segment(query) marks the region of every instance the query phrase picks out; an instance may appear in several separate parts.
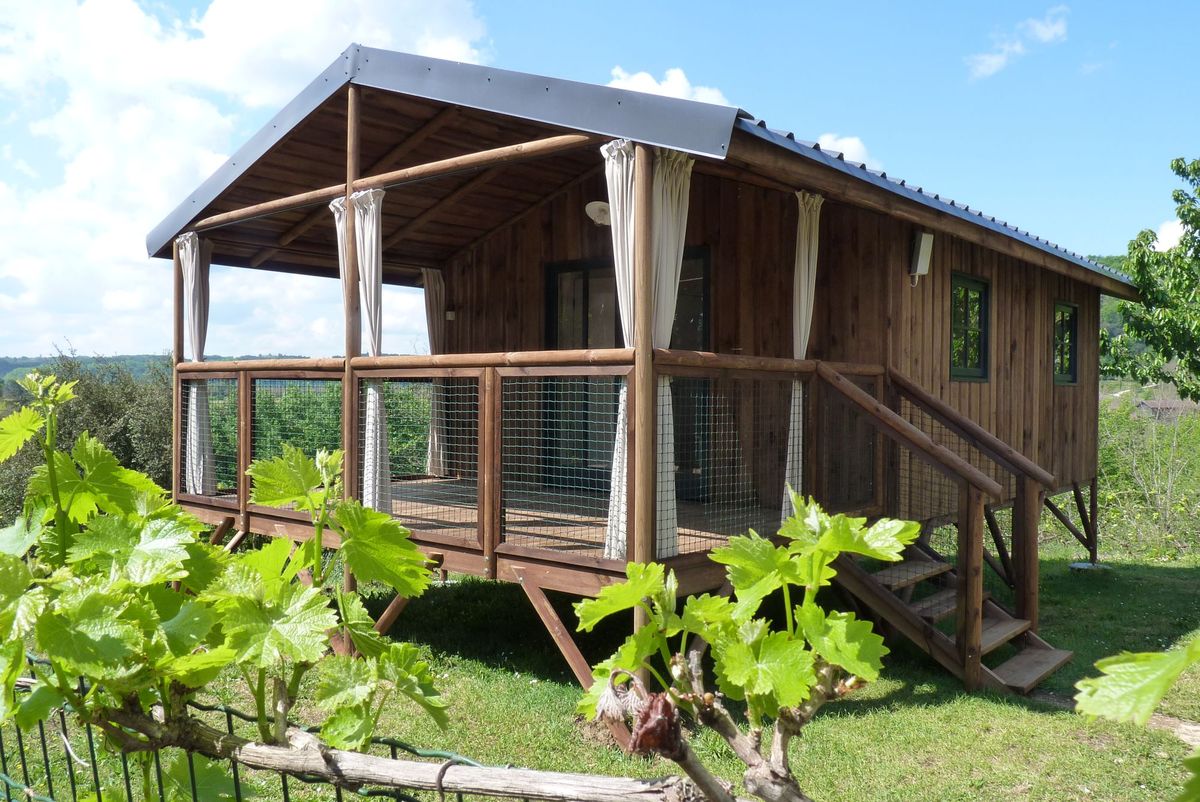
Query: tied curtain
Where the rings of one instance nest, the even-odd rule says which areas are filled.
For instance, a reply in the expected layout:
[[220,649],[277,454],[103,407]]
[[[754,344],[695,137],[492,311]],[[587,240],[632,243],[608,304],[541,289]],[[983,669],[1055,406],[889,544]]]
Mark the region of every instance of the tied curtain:
[[[817,266],[820,212],[823,201],[823,196],[799,190],[796,194],[799,206],[797,223],[793,283],[793,358],[799,360],[806,356],[812,323]],[[786,460],[785,481],[793,490],[800,492],[803,469],[803,437],[804,391],[803,383],[799,380],[793,382],[790,406],[788,448]],[[781,517],[785,520],[793,514],[792,502],[785,488],[782,501]]]
[[[186,436],[184,444],[184,493],[200,495],[216,495],[216,477],[208,383],[202,379],[187,384]],[[193,358],[197,362],[203,362],[209,309],[209,275],[211,247],[207,242],[202,243],[195,232],[189,232],[178,237],[176,241],[183,277],[184,305],[187,324],[186,328]]]
[[[652,252],[652,348],[670,347],[684,249],[693,159],[679,152],[656,148],[651,191]],[[634,222],[636,218],[634,186],[635,149],[631,141],[618,140],[602,147],[608,186],[615,272],[622,332],[626,346],[636,346],[634,319]],[[656,559],[678,554],[678,523],[675,472],[674,416],[669,376],[656,379]],[[629,468],[627,385],[622,385],[619,397],[605,551],[606,558],[626,559]]]
[[[423,268],[422,277],[430,353],[434,355],[445,353],[445,334],[446,304],[444,278],[440,270]],[[430,476],[444,476],[448,473],[443,442],[445,425],[442,399],[443,389],[441,380],[435,378],[431,383],[430,416],[426,465],[426,474]]]
[[[351,301],[355,289],[347,280],[347,261],[350,245],[347,241],[347,212],[354,214],[355,250],[359,271],[359,282],[362,316],[366,323],[368,353],[372,356],[380,356],[382,349],[382,253],[381,220],[383,190],[372,189],[352,193],[348,210],[345,198],[336,198],[330,204],[337,231],[338,254],[344,301]],[[391,513],[389,450],[383,379],[366,379],[363,388],[363,426],[361,487],[363,506]]]

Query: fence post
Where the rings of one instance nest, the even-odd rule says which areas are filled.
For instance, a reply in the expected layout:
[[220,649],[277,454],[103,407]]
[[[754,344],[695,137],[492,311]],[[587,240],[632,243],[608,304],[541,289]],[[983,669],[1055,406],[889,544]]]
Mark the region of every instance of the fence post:
[[1013,532],[1012,559],[1015,596],[1015,613],[1017,617],[1031,622],[1031,630],[1036,631],[1038,627],[1039,585],[1039,565],[1038,540],[1041,508],[1043,504],[1042,489],[1036,480],[1024,475],[1018,475],[1013,511]]
[[983,585],[982,580],[984,505],[981,491],[966,481],[961,481],[959,490],[957,575],[958,579],[958,600],[956,643],[963,670],[963,682],[968,691],[975,691],[981,683]]
[[479,378],[478,473],[477,477],[479,541],[488,578],[495,579],[497,568],[496,548],[500,540],[502,523],[502,419],[501,379],[495,367],[484,369]]
[[239,371],[237,375],[238,388],[237,427],[237,494],[240,517],[239,530],[244,533],[249,531],[249,511],[250,479],[246,473],[253,458],[253,380],[247,371]]

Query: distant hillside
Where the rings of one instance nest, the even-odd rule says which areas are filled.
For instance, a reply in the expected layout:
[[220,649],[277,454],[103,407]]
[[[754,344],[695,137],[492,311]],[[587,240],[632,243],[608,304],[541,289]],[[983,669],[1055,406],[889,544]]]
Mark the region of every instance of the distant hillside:
[[[1119,299],[1110,296],[1102,295],[1101,299],[1100,320],[1101,328],[1107,330],[1112,337],[1120,334],[1124,328],[1124,321],[1118,309]],[[1116,256],[1088,256],[1089,259],[1112,269],[1124,272],[1124,265],[1127,258],[1123,255]]]

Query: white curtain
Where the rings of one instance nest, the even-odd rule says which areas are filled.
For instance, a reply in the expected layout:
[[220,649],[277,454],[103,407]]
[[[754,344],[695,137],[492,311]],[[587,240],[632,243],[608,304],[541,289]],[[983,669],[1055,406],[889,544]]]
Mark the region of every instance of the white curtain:
[[[820,212],[824,197],[800,190],[796,194],[799,205],[796,238],[793,283],[793,358],[803,360],[806,356],[812,323],[817,267]],[[785,482],[800,493],[803,468],[803,437],[804,391],[802,382],[794,381],[792,391],[789,419],[788,451],[786,461]],[[793,513],[791,499],[784,488],[781,513],[784,520]]]
[[[651,195],[653,275],[652,288],[652,346],[658,348],[670,347],[686,231],[692,159],[675,151],[656,149]],[[626,345],[634,345],[634,253],[633,230],[636,213],[633,187],[634,149],[631,143],[622,139],[602,147],[606,166],[616,279],[623,334]],[[678,553],[678,524],[675,482],[674,423],[669,379],[660,376],[656,390],[656,425],[657,429],[656,558],[665,558]],[[626,390],[623,386],[619,399],[605,556],[624,560],[626,543],[628,454],[627,449],[628,408]]]
[[[440,270],[423,268],[422,275],[430,354],[443,354],[446,348],[445,335],[446,304],[444,278]],[[443,443],[445,422],[442,399],[443,391],[441,380],[435,379],[431,382],[431,402],[426,472],[429,476],[443,476],[447,474],[446,457]]]
[[[354,193],[349,200],[355,222],[355,250],[359,271],[359,285],[362,315],[367,325],[367,352],[374,357],[382,353],[382,246],[381,215],[384,192],[378,188]],[[390,481],[390,466],[383,380],[370,379],[365,382],[362,402],[364,406],[363,425],[361,490],[363,506],[391,512]],[[337,198],[329,204],[334,215],[337,232],[339,263],[344,299],[350,300],[355,289],[347,280],[347,210],[345,198]]]
[[[635,213],[634,170],[635,154],[634,145],[627,140],[618,140],[605,145],[600,149],[604,159],[609,203],[614,265],[623,340],[626,347],[633,347],[635,330],[633,300],[634,288],[634,229]],[[622,383],[619,393],[617,419],[611,475],[609,514],[607,523],[604,556],[613,559],[626,559],[628,508],[628,388],[627,381]]]
[[[186,435],[184,445],[184,491],[189,494],[216,495],[215,457],[212,442],[209,388],[206,380],[191,381],[187,386]],[[209,272],[211,249],[209,242],[202,243],[195,232],[187,232],[176,239],[183,276],[184,302],[187,332],[193,360],[203,362],[209,309]]]

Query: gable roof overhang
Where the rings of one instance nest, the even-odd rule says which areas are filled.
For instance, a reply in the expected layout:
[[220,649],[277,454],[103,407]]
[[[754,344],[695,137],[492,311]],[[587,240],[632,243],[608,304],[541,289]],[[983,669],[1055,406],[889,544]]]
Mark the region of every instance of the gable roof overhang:
[[[344,94],[348,85],[356,85],[384,104],[401,97],[417,123],[430,121],[444,110],[463,109],[467,123],[487,132],[479,148],[566,132],[585,132],[683,151],[705,160],[724,161],[792,186],[815,189],[843,201],[873,208],[982,244],[1100,287],[1106,293],[1136,299],[1136,292],[1128,277],[1006,223],[795,138],[792,134],[769,129],[765,124],[740,109],[352,45],[151,231],[146,246],[151,256],[169,257],[173,239],[207,215],[271,198],[271,181],[278,183],[273,197],[289,194],[283,168],[271,159],[304,163],[314,182],[309,189],[345,181],[339,162],[345,136],[329,144],[330,132],[345,124]],[[311,210],[276,219],[274,226],[247,233],[223,251],[219,243],[213,259],[220,263],[329,275],[327,255],[333,239],[330,225],[272,256],[273,239],[293,230]],[[594,152],[589,161],[582,155],[564,157],[541,173],[531,167],[515,170],[492,218],[481,212],[477,229],[457,232],[467,243],[530,204],[520,191],[522,182],[579,176],[599,162]],[[427,197],[395,212],[401,224],[455,192],[443,180],[420,187]],[[385,275],[401,284],[413,282],[412,269],[423,266],[423,252],[415,243],[411,253],[397,253]],[[336,154],[323,176],[308,158],[321,146]],[[448,254],[449,232],[429,235],[445,247],[428,249],[430,265]],[[422,153],[435,157],[463,144],[445,141],[440,151],[429,144]],[[421,132],[419,127],[393,131],[400,139]],[[380,141],[370,154],[377,157],[388,148]]]

